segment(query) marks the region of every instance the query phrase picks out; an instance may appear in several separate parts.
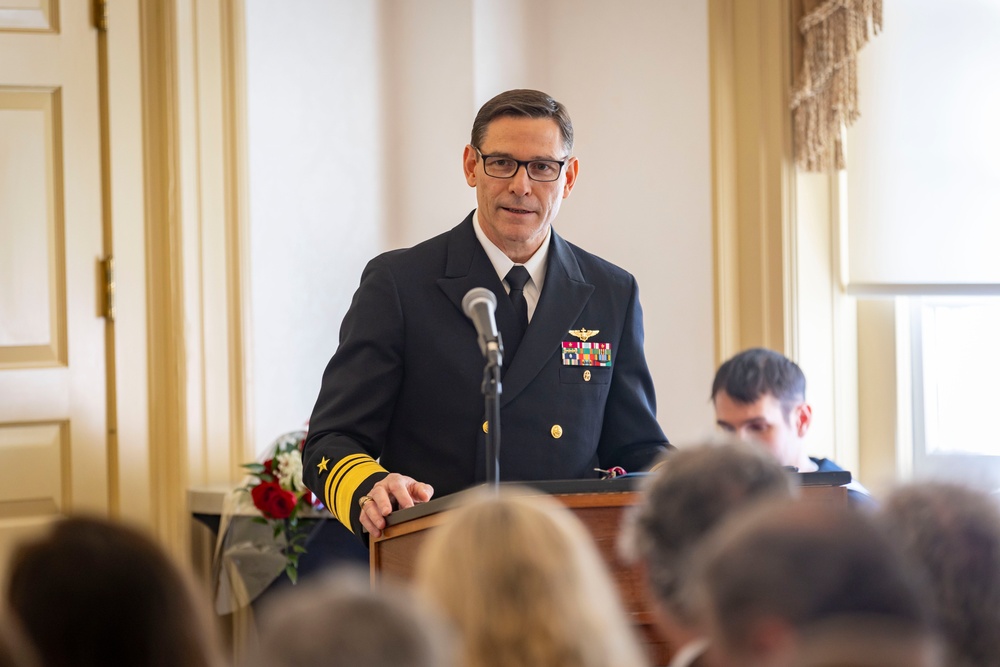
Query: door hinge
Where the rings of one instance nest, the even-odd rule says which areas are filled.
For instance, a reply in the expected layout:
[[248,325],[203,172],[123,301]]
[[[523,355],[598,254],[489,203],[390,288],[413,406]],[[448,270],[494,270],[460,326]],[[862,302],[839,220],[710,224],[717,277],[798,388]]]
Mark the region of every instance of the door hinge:
[[108,4],[107,0],[94,0],[93,4],[94,18],[94,24],[97,30],[101,32],[107,32],[108,26]]
[[116,288],[114,262],[113,256],[110,255],[101,261],[104,279],[104,303],[103,316],[110,322],[114,322],[116,311],[116,303],[115,294]]

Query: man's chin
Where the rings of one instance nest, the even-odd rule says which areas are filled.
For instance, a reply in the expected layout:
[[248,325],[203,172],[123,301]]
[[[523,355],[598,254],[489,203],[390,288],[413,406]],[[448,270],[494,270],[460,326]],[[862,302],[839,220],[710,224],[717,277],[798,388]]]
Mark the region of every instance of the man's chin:
[[526,225],[512,225],[508,226],[503,230],[505,238],[509,243],[525,244],[540,243],[544,235],[544,229],[540,228],[536,225]]

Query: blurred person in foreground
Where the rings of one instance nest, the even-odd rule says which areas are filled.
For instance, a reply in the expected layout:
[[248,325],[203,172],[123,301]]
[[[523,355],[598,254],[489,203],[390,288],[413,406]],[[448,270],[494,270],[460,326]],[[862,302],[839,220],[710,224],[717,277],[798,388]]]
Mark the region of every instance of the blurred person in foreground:
[[307,587],[285,589],[266,602],[258,618],[258,644],[247,663],[250,667],[451,667],[455,664],[455,642],[444,621],[431,606],[418,599],[402,584],[382,579],[373,590],[367,570],[347,568],[332,570],[311,580]]
[[930,587],[934,613],[940,627],[950,667],[1000,667],[1000,513],[996,498],[984,492],[953,483],[928,482],[901,487],[890,494],[882,508],[880,516],[891,537],[926,577]]
[[652,597],[657,626],[674,656],[669,667],[699,667],[710,664],[709,644],[685,584],[692,567],[692,555],[698,545],[726,516],[766,499],[793,499],[797,489],[791,475],[769,454],[750,444],[721,440],[714,440],[695,446],[678,448],[649,478],[643,488],[641,501],[626,517],[619,546],[626,560],[643,565]]
[[7,589],[9,607],[38,651],[43,667],[105,667],[116,665],[135,667],[216,667],[222,664],[214,618],[209,611],[207,595],[195,589],[189,575],[174,563],[160,545],[136,529],[101,518],[73,517],[56,521],[45,535],[20,545],[13,555]]
[[512,489],[479,489],[468,492],[459,508],[428,537],[418,556],[416,578],[418,589],[440,606],[459,632],[463,667],[641,667],[649,664],[624,611],[617,590],[590,534],[573,513],[550,497]]
[[[937,667],[940,663],[925,590],[904,556],[869,517],[844,506],[803,501],[761,504],[727,519],[696,553],[692,584],[696,601],[704,609],[707,632],[720,665],[736,667],[791,667],[803,665],[863,665]],[[830,646],[839,650],[835,655],[826,650]]]
[[34,648],[30,644],[21,632],[19,623],[14,619],[5,616],[0,618],[0,667],[40,667]]
[[[812,423],[812,407],[806,400],[806,379],[800,367],[785,356],[766,348],[752,348],[739,353],[722,364],[716,372],[711,393],[717,424],[723,431],[743,440],[757,443],[772,454],[781,464],[805,473],[844,471],[841,467],[828,458],[810,457],[806,449],[806,437]],[[859,483],[852,480],[847,486],[849,502],[858,506],[873,507],[874,503],[868,491]]]

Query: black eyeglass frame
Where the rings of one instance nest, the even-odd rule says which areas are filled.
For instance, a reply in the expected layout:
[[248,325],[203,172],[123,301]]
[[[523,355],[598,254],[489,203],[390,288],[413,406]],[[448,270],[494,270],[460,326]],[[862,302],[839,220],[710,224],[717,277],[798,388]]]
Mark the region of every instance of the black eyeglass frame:
[[[493,154],[487,155],[482,153],[478,147],[473,146],[483,162],[484,168],[484,173],[492,178],[505,179],[513,178],[523,166],[529,179],[538,182],[556,182],[562,174],[565,166],[569,160],[569,156],[561,160],[536,159],[530,160],[517,160],[507,155],[497,154]],[[489,173],[486,169],[486,162],[487,158],[499,158],[509,160],[515,162],[517,166],[513,172],[508,176],[498,176]],[[533,163],[537,163],[558,164],[559,168],[554,178],[550,180],[540,180],[533,177],[527,166]]]

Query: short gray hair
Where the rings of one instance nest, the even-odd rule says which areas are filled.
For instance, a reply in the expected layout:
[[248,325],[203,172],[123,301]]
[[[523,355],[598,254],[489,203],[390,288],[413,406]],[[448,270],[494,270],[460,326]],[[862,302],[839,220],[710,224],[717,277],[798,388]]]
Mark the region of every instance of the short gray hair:
[[277,593],[265,604],[260,617],[259,650],[255,651],[251,664],[260,667],[350,667],[357,665],[372,667],[448,667],[454,664],[454,638],[436,614],[433,606],[418,600],[412,592],[400,584],[384,580],[373,590],[364,569],[342,568]]
[[696,557],[693,578],[700,599],[708,611],[711,640],[727,652],[738,654],[753,650],[756,622],[763,618],[779,618],[800,635],[836,619],[868,619],[906,629],[915,634],[932,633],[924,588],[898,547],[892,543],[873,519],[846,506],[802,500],[783,504],[765,503],[731,518],[706,541]]
[[729,514],[758,500],[767,499],[792,498],[798,489],[791,476],[769,453],[756,446],[720,437],[689,447],[682,447],[666,455],[664,462],[652,475],[642,494],[642,501],[627,518],[619,546],[624,556],[634,561],[644,561],[652,590],[660,602],[684,620],[691,621],[693,613],[683,594],[681,583],[686,579],[691,553],[706,535]]
[[996,631],[1000,621],[1000,511],[994,498],[985,493],[956,484],[940,483],[925,483],[900,488],[891,493],[883,506],[881,515],[891,536],[926,577],[931,590],[933,607],[949,656],[948,664],[953,667],[1000,664],[1000,638]]

